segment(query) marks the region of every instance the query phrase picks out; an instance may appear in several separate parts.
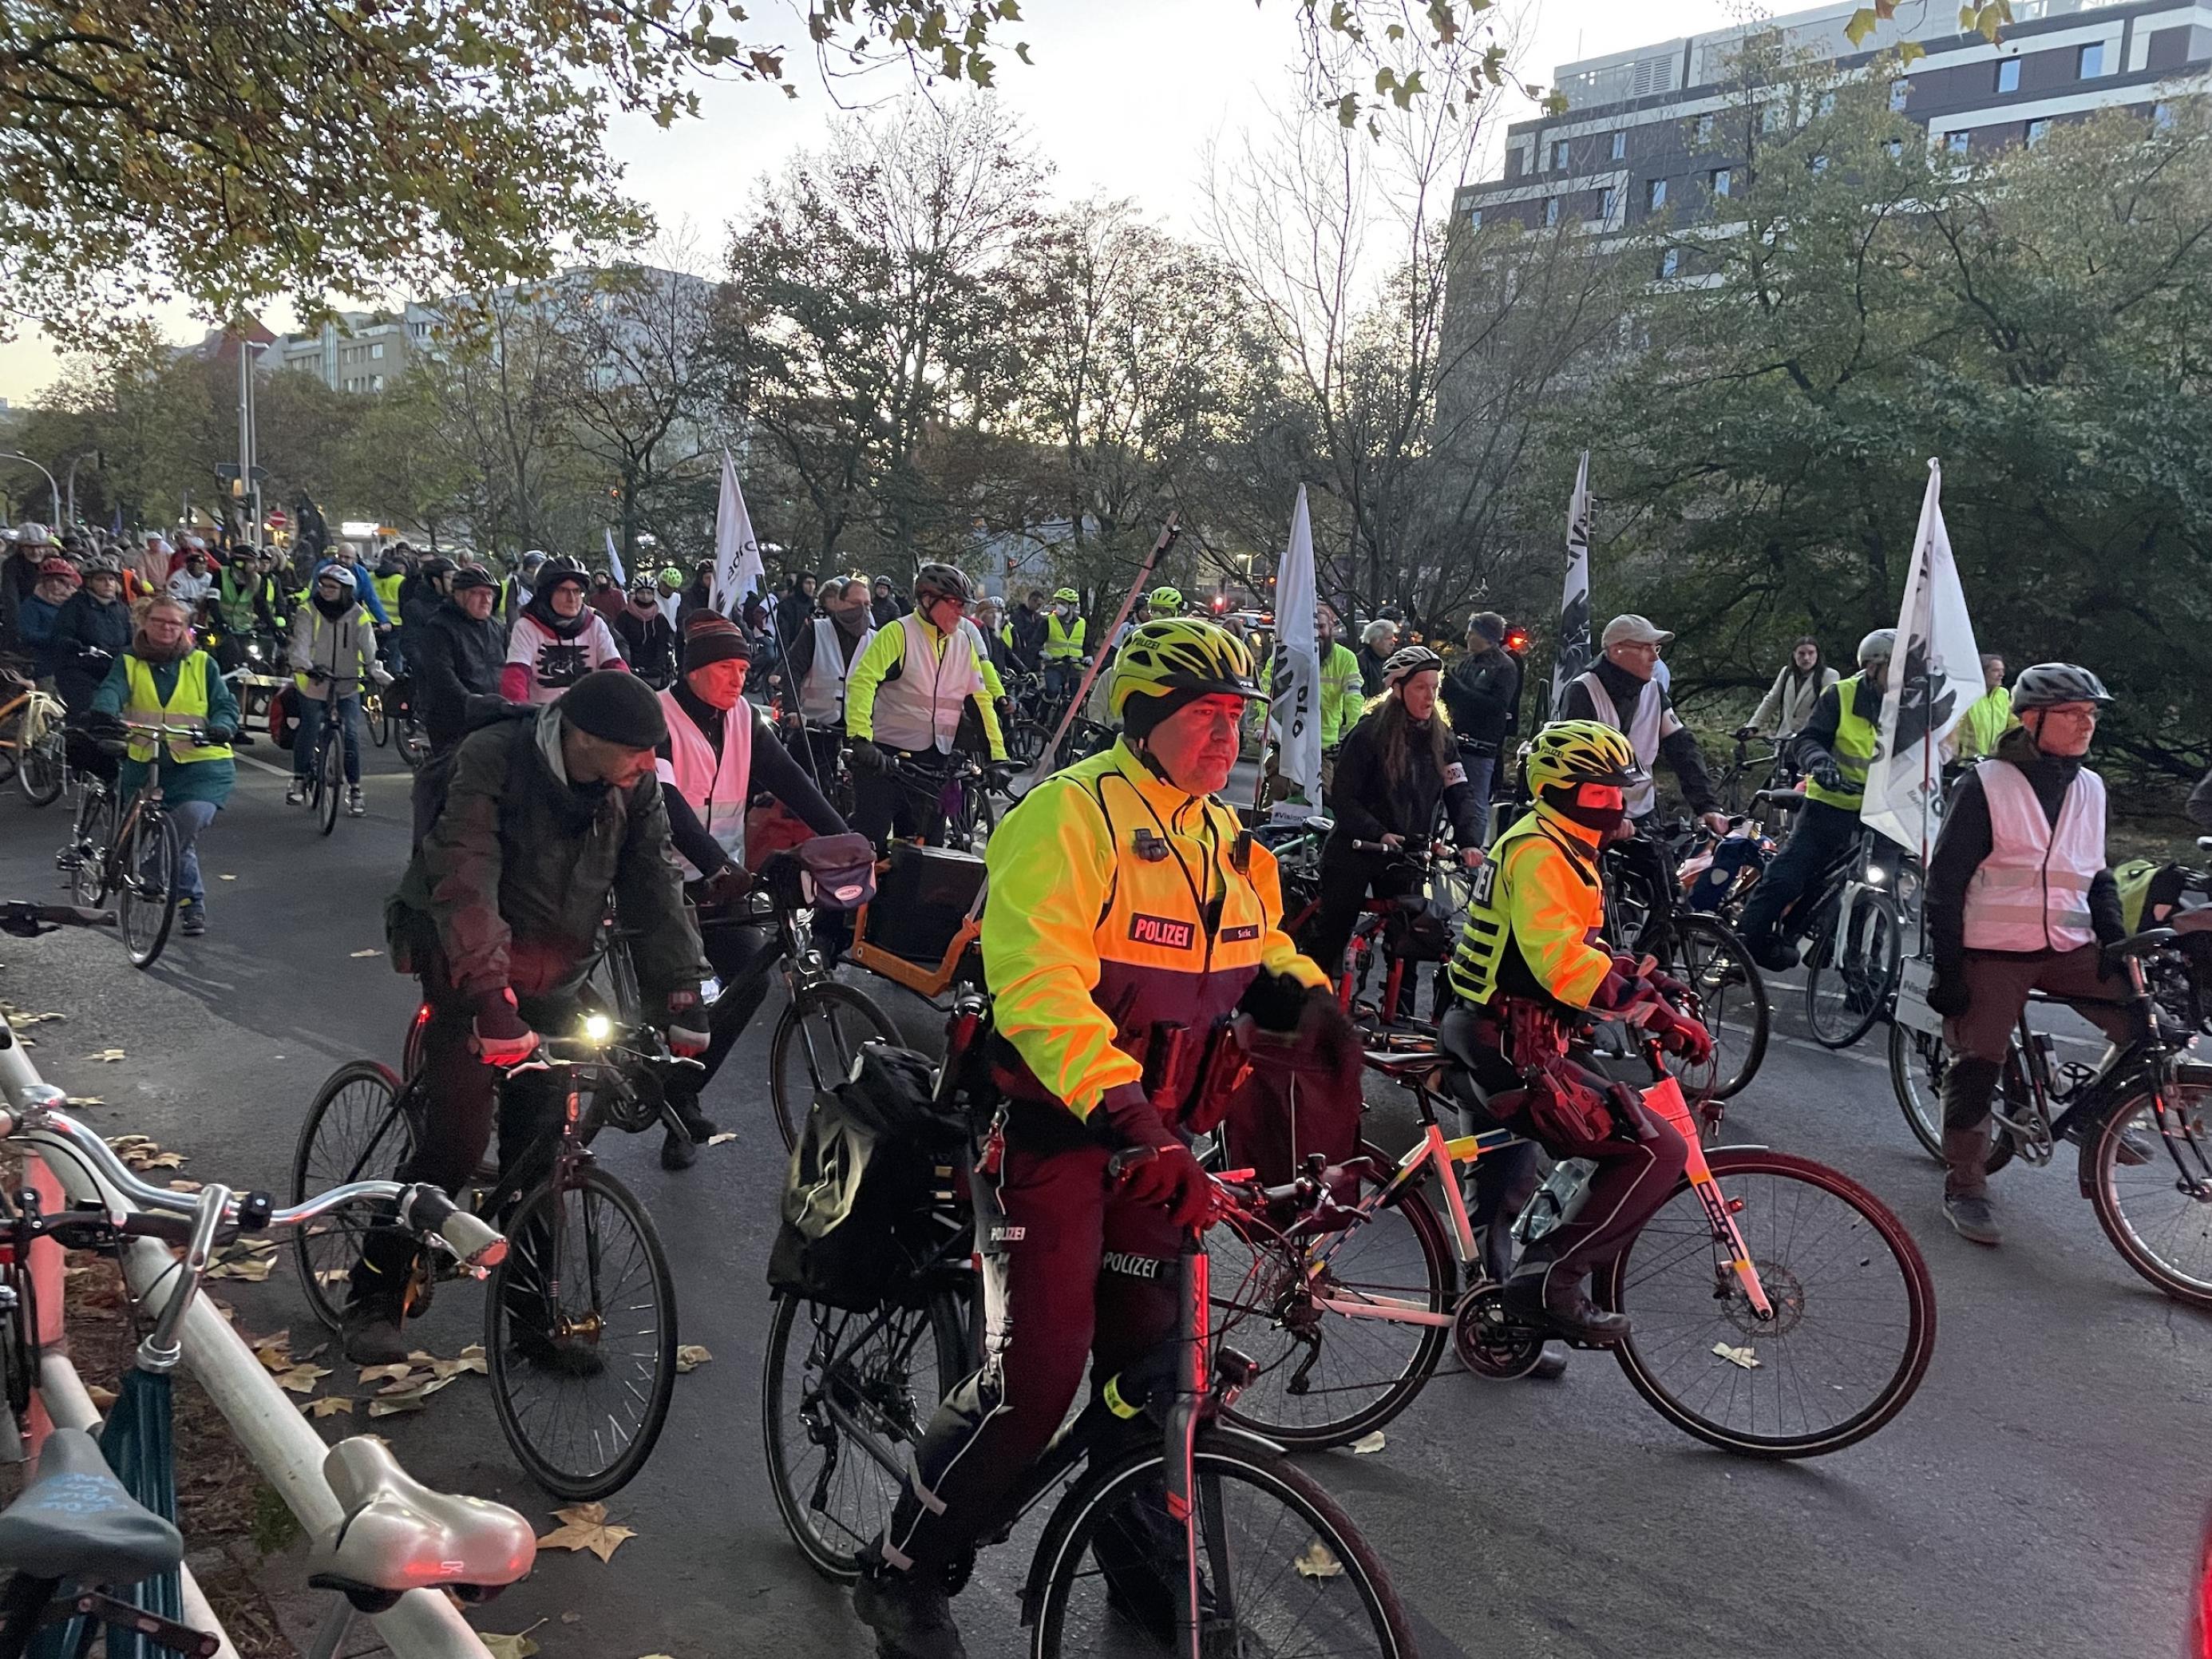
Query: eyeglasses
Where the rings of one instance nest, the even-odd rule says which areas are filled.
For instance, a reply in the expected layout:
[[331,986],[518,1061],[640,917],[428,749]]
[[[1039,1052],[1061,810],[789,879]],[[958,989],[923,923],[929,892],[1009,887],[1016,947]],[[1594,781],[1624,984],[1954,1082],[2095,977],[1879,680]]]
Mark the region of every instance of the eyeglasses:
[[1622,649],[1639,653],[1647,653],[1655,657],[1659,656],[1662,647],[1659,641],[1621,641],[1610,648],[1619,650]]
[[2041,711],[2046,720],[2056,718],[2095,725],[2100,718],[2100,709],[2094,703],[2048,705]]

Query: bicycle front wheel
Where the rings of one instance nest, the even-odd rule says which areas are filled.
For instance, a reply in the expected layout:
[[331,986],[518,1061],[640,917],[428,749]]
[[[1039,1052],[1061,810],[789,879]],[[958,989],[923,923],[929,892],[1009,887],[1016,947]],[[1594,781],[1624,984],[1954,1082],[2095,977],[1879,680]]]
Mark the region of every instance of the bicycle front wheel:
[[[380,1062],[361,1059],[343,1065],[324,1083],[307,1110],[295,1150],[289,1202],[295,1206],[338,1186],[356,1181],[393,1180],[415,1138],[401,1101],[402,1080]],[[295,1230],[292,1242],[300,1279],[315,1316],[332,1330],[339,1327],[349,1291],[349,1278],[372,1224],[368,1212],[356,1207],[328,1214]]]
[[325,715],[326,732],[318,760],[316,808],[319,832],[326,837],[332,833],[337,821],[343,781],[343,742],[342,735],[332,728],[338,719],[335,709],[326,709]]
[[861,1043],[872,1039],[895,1044],[901,1041],[897,1028],[878,1006],[860,990],[832,981],[799,989],[781,1014],[770,1042],[770,1094],[780,1133],[787,1151],[795,1146],[798,1133],[817,1093],[847,1079]]
[[370,738],[375,745],[380,748],[388,745],[392,732],[392,721],[382,695],[363,699],[363,714]]
[[1807,957],[1806,1006],[1809,1032],[1821,1046],[1836,1050],[1855,1044],[1891,1008],[1901,969],[1901,931],[1894,902],[1887,893],[1861,891],[1851,905],[1847,922],[1839,906],[1822,921]]
[[1666,936],[1666,971],[1688,987],[1697,1000],[1696,1013],[1713,1039],[1713,1054],[1704,1064],[1694,1067],[1669,1060],[1685,1091],[1693,1099],[1727,1099],[1739,1093],[1759,1072],[1769,1041],[1771,1012],[1763,976],[1738,935],[1711,916],[1679,910],[1669,919]]
[[64,781],[64,738],[59,708],[40,697],[33,697],[15,728],[19,750],[18,781],[27,801],[35,807],[50,805],[61,795]]
[[889,1522],[911,1453],[945,1392],[969,1371],[961,1301],[951,1290],[937,1290],[915,1307],[885,1307],[872,1314],[854,1313],[779,1292],[763,1364],[761,1394],[764,1449],[776,1505],[792,1536],[814,1570],[837,1583],[856,1578],[855,1553],[873,1540]]
[[1949,1065],[1949,1053],[1940,1037],[1893,1022],[1888,1042],[1888,1063],[1893,1092],[1910,1129],[1926,1151],[1939,1162],[1943,1160],[1942,1086]]
[[[1225,1418],[1295,1450],[1346,1444],[1395,1419],[1432,1376],[1448,1340],[1456,1275],[1442,1226],[1423,1194],[1410,1187],[1346,1229],[1302,1242],[1285,1242],[1261,1223],[1232,1216],[1206,1237],[1213,1328],[1217,1336],[1259,1364],[1259,1374],[1224,1413]],[[1363,1175],[1361,1200],[1370,1199],[1382,1182]],[[1393,1161],[1368,1148],[1378,1169],[1390,1171]]]
[[2165,1087],[2163,1121],[2150,1091],[2124,1099],[2099,1129],[2087,1154],[2093,1206],[2110,1241],[2130,1267],[2166,1295],[2194,1307],[2212,1309],[2212,1082],[2177,1080]]
[[557,1185],[550,1182],[526,1197],[507,1224],[509,1252],[492,1275],[487,1303],[485,1348],[498,1420],[525,1471],[549,1492],[570,1500],[600,1499],[623,1486],[642,1468],[666,1421],[676,1372],[678,1327],[673,1280],[649,1214],[621,1182],[593,1165],[579,1164]]
[[1601,1276],[1603,1304],[1629,1316],[1632,1329],[1615,1354],[1633,1386],[1669,1421],[1707,1443],[1747,1455],[1778,1458],[1821,1455],[1863,1440],[1893,1419],[1916,1391],[1932,1356],[1936,1331],[1935,1293],[1926,1266],[1904,1224],[1864,1187],[1814,1161],[1759,1148],[1720,1148],[1707,1158],[1774,1314],[1769,1320],[1756,1315],[1694,1188],[1686,1180]]
[[87,788],[76,822],[74,840],[68,854],[75,860],[70,872],[69,889],[73,903],[94,909],[104,904],[110,892],[110,841],[112,835],[116,810],[113,799],[104,788]]
[[[1202,1433],[1194,1455],[1194,1513],[1188,1536],[1197,1539],[1199,1651],[1206,1654],[1304,1654],[1405,1659],[1416,1652],[1409,1623],[1381,1560],[1335,1503],[1302,1471],[1268,1452]],[[1091,1475],[1062,1499],[1041,1540],[1030,1582],[1043,1585],[1031,1648],[1035,1659],[1105,1654],[1179,1656],[1189,1650],[1184,1620],[1189,1574],[1185,1528],[1165,1508],[1164,1449],[1153,1445]]]
[[141,810],[134,820],[118,857],[119,884],[118,925],[131,962],[141,969],[149,968],[159,957],[170,933],[179,899],[180,854],[174,828],[164,814]]

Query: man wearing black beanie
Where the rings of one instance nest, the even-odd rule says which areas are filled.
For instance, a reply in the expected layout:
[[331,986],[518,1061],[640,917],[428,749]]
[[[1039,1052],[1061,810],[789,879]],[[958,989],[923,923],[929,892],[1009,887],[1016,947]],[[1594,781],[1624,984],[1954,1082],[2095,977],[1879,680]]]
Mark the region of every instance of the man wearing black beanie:
[[[668,730],[658,696],[631,673],[606,669],[587,673],[556,701],[535,709],[517,708],[470,732],[454,750],[443,805],[386,910],[395,965],[418,975],[431,1016],[424,1032],[422,1071],[430,1102],[419,1139],[397,1178],[434,1182],[455,1194],[470,1181],[489,1142],[498,1105],[501,1186],[559,1104],[541,1072],[514,1077],[501,1091],[494,1072],[528,1059],[541,1031],[570,1034],[581,1024],[583,988],[610,896],[630,944],[642,1004],[678,1054],[697,1054],[708,1042],[696,1009],[705,969],[699,937],[685,909],[654,759]],[[402,1329],[416,1245],[405,1231],[374,1231],[355,1269],[343,1328],[345,1352],[359,1364],[404,1360],[410,1346]],[[549,1310],[510,1306],[509,1339],[524,1361],[574,1372],[601,1364],[596,1351],[553,1330]]]

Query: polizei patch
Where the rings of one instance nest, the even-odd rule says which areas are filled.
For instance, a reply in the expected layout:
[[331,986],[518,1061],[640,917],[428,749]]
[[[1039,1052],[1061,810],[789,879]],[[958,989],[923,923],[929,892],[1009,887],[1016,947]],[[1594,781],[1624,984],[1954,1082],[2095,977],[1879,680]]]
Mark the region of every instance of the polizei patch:
[[1133,915],[1128,937],[1133,941],[1175,950],[1187,950],[1191,946],[1194,935],[1194,923],[1186,921],[1137,914]]

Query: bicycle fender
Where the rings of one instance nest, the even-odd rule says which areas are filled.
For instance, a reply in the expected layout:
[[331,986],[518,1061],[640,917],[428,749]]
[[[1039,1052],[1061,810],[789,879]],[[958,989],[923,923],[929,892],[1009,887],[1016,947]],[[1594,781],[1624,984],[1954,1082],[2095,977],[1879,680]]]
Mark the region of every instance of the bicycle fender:
[[1762,1152],[1776,1150],[1766,1143],[1747,1143],[1732,1142],[1706,1149],[1709,1158],[1715,1154],[1740,1151]]

